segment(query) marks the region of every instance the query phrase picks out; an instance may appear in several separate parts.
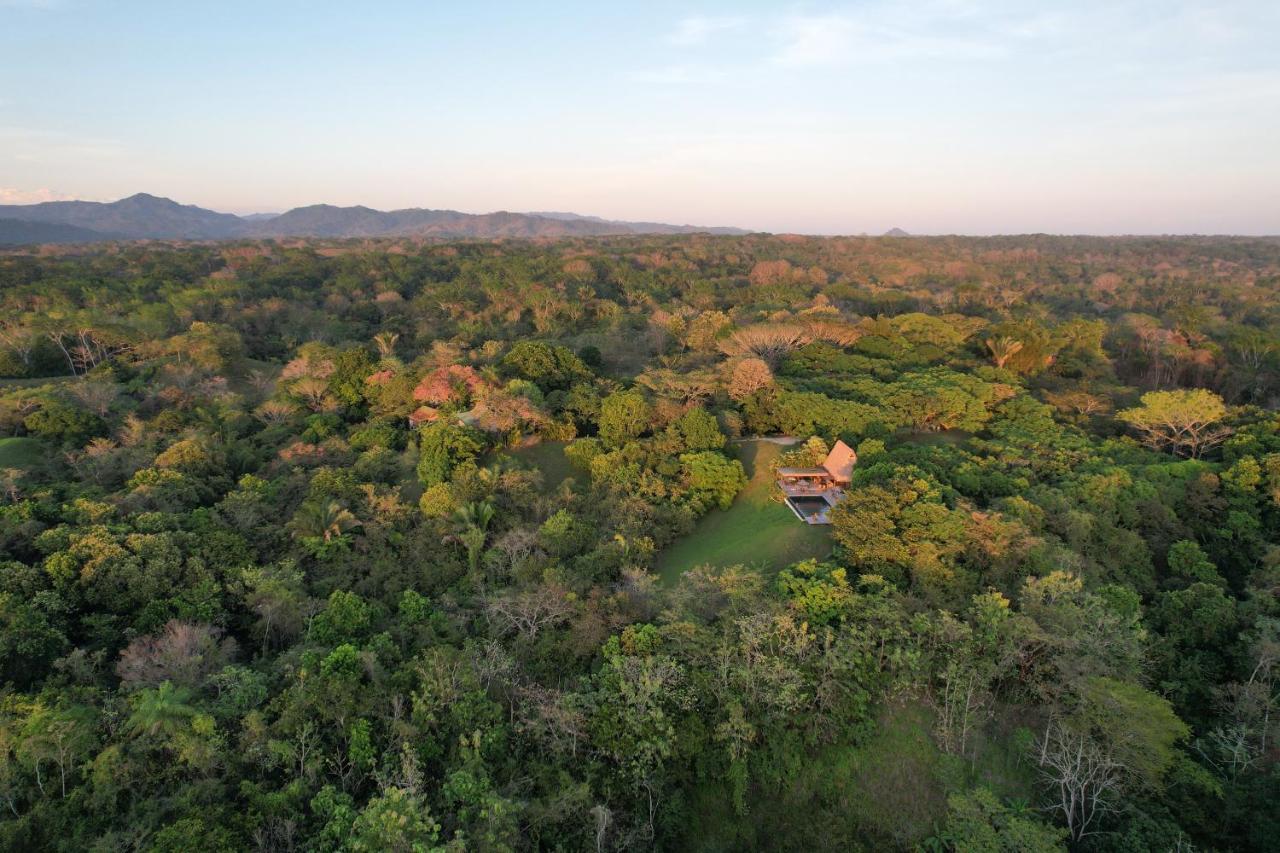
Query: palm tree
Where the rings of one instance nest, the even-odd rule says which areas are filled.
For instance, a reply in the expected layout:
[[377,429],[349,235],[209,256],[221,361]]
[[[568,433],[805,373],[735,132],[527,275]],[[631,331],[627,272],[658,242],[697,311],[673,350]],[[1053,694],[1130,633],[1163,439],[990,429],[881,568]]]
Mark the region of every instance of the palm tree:
[[395,346],[399,337],[398,333],[388,332],[380,332],[373,337],[373,342],[379,353],[381,359],[386,360],[393,358],[395,353]]
[[233,436],[234,415],[225,403],[219,401],[211,404],[197,407],[194,412],[197,430],[224,445],[229,444]]
[[456,515],[462,529],[456,536],[467,550],[469,566],[473,573],[478,567],[479,558],[487,539],[487,529],[495,514],[494,506],[488,501],[476,501],[464,505],[457,510]]
[[486,531],[495,513],[493,505],[487,501],[475,501],[464,505],[457,510],[457,517],[464,527],[474,527]]
[[1003,369],[1008,360],[1024,348],[1024,342],[1007,336],[997,338],[988,338],[985,343],[992,356],[996,367]]
[[126,724],[129,731],[135,736],[163,736],[165,740],[171,739],[185,729],[189,721],[198,713],[189,703],[191,692],[188,688],[176,687],[169,681],[165,681],[156,688],[140,691],[134,698],[134,709]]
[[337,501],[331,500],[326,502],[304,504],[293,517],[292,526],[296,537],[320,539],[326,544],[344,538],[347,532],[361,524],[354,514]]

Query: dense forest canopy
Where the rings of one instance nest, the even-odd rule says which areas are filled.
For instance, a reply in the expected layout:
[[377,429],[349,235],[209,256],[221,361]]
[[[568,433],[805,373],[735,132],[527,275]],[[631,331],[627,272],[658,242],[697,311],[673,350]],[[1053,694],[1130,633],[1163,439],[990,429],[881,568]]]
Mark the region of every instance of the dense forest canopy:
[[[116,245],[0,254],[0,847],[16,850],[781,850],[1134,851],[1275,849],[1280,813],[1280,240],[1223,238],[826,238],[694,235],[529,242],[318,241]],[[729,528],[702,525],[733,510],[762,475],[742,462],[759,435],[798,438],[769,464],[815,465],[838,438],[857,450],[858,464],[816,557],[655,569],[673,547]]]

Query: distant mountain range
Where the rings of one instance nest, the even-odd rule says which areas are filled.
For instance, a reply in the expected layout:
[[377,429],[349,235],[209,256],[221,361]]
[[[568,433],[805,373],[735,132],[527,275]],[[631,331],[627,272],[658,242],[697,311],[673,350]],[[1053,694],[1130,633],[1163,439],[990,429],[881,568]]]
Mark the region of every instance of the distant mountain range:
[[141,193],[113,202],[61,201],[27,205],[0,205],[0,244],[77,243],[110,240],[158,239],[208,240],[284,237],[370,237],[515,238],[699,233],[746,234],[744,229],[609,220],[569,213],[511,213],[469,214],[451,210],[407,209],[381,212],[364,206],[342,207],[322,204],[296,208],[277,215],[257,214],[243,217],[178,203],[169,199]]

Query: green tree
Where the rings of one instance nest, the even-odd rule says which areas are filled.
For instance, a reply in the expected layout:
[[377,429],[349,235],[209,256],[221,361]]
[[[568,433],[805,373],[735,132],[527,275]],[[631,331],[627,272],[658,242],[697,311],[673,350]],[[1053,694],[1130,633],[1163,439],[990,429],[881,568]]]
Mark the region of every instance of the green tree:
[[290,524],[296,537],[319,554],[346,547],[350,540],[350,532],[362,524],[355,515],[338,501],[327,500],[304,503],[298,510]]
[[37,704],[25,719],[15,750],[17,759],[34,774],[37,786],[43,796],[54,793],[46,783],[46,773],[56,773],[57,792],[64,800],[68,795],[68,781],[72,781],[84,758],[90,755],[96,744],[95,729],[96,716],[92,708],[81,705],[54,707]]
[[424,853],[434,849],[439,838],[440,824],[434,820],[428,808],[425,798],[400,788],[388,788],[372,800],[355,816],[345,847],[353,853]]
[[1066,850],[1067,832],[1044,823],[1030,809],[1002,804],[990,789],[981,787],[965,793],[952,794],[948,799],[948,815],[945,829],[939,840],[946,849],[962,853],[1053,853]]
[[126,729],[135,737],[146,737],[158,739],[162,744],[173,741],[176,737],[186,731],[198,713],[190,703],[192,692],[189,688],[178,687],[169,682],[165,682],[155,688],[141,690],[132,697],[132,711],[126,723]]
[[49,401],[24,419],[23,424],[30,433],[68,447],[81,448],[92,438],[104,435],[106,431],[106,424],[101,418],[89,412],[58,401]]
[[484,450],[485,443],[481,434],[471,428],[439,421],[424,428],[419,435],[419,460],[417,466],[417,474],[423,485],[429,487],[448,480],[457,466],[463,462],[473,460]]
[[694,498],[702,504],[728,509],[737,495],[747,485],[747,479],[741,463],[714,451],[681,454],[680,460],[687,484]]
[[1198,459],[1204,452],[1225,440],[1233,430],[1221,423],[1226,414],[1226,408],[1220,396],[1211,391],[1203,389],[1148,392],[1141,397],[1141,405],[1117,412],[1117,418],[1131,426],[1148,446]]
[[502,366],[509,373],[534,382],[545,391],[566,389],[576,381],[593,376],[590,368],[577,356],[569,348],[540,341],[522,341],[515,344],[503,359]]
[[725,437],[715,417],[700,407],[695,407],[684,413],[671,427],[672,431],[679,435],[683,451],[689,452],[711,450],[718,450],[724,447]]
[[639,436],[649,428],[652,412],[650,405],[638,390],[616,392],[606,397],[601,403],[601,412],[599,418],[599,433],[602,440],[610,446],[617,447]]
[[464,505],[455,512],[460,529],[457,535],[467,551],[469,568],[472,573],[477,572],[480,557],[487,539],[489,526],[495,514],[494,506],[489,501],[475,501]]
[[1008,336],[986,339],[985,344],[991,355],[994,363],[997,368],[1003,369],[1008,361],[1024,348],[1024,343]]
[[957,566],[957,559],[965,547],[965,514],[947,507],[939,484],[919,469],[889,464],[874,466],[855,476],[856,483],[830,513],[833,536],[844,549],[852,565],[859,570],[908,580],[923,589],[941,592],[952,584]]

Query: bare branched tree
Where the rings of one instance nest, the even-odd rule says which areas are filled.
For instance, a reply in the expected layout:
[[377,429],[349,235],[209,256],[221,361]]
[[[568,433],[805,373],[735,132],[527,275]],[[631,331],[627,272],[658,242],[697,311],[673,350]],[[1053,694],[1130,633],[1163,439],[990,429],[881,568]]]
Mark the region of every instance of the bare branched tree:
[[767,323],[740,328],[719,342],[720,349],[730,356],[752,356],[762,359],[773,368],[787,354],[813,341],[815,336],[803,325],[796,323]]
[[1114,801],[1120,790],[1124,768],[1106,749],[1086,734],[1078,732],[1057,720],[1052,720],[1037,742],[1038,762],[1041,777],[1051,792],[1052,809],[1062,814],[1071,838],[1076,841],[1094,833],[1102,817],[1115,809]]
[[552,585],[539,585],[528,590],[491,597],[485,606],[489,619],[504,632],[515,632],[527,639],[534,639],[541,630],[563,622],[572,613],[573,607],[565,589]]

